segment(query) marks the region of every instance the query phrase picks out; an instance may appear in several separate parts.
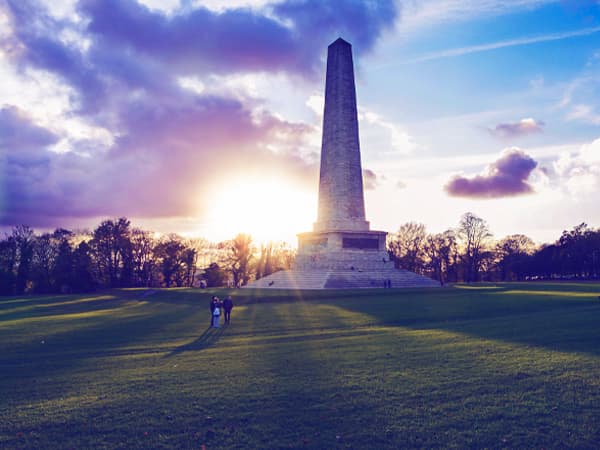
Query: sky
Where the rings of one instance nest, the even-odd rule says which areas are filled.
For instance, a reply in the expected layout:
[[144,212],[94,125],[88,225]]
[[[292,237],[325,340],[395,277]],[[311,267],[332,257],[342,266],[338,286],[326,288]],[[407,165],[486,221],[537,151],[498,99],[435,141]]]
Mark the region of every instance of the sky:
[[470,211],[487,221],[495,238],[524,233],[538,243],[551,242],[581,222],[600,228],[600,0],[285,0],[281,1],[113,0],[0,0],[0,229],[26,224],[37,230],[94,227],[106,218],[127,217],[136,226],[161,233],[177,233],[220,241],[248,231],[258,240],[279,239],[295,243],[295,234],[312,230],[317,210],[318,173],[327,46],[340,36],[353,45],[367,219],[372,229],[393,232],[408,221],[423,222],[431,233],[456,227],[461,215]]

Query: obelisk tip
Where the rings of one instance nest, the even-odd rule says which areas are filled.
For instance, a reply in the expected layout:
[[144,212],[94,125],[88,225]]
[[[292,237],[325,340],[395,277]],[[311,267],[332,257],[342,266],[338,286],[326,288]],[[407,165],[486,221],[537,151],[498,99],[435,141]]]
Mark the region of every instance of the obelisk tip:
[[339,38],[337,39],[329,45],[329,47],[342,45],[351,46],[351,44],[342,38],[341,37],[337,37]]

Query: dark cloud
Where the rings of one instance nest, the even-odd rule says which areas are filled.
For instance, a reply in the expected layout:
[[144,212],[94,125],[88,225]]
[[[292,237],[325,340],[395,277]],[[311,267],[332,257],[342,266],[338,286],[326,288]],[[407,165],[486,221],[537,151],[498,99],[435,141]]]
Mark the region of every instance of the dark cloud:
[[494,136],[502,138],[509,138],[538,133],[542,132],[545,125],[543,121],[536,120],[532,118],[526,118],[514,123],[499,123],[495,128],[487,130]]
[[[36,125],[15,109],[3,108],[0,117],[1,168],[3,175],[0,196],[0,225],[24,224],[47,227],[65,225],[65,219],[125,215],[130,217],[185,216],[199,212],[210,200],[208,189],[220,184],[235,183],[235,179],[222,179],[223,174],[241,170],[245,174],[283,173],[299,182],[314,181],[317,165],[299,156],[306,136],[315,130],[305,124],[287,122],[267,110],[260,113],[252,109],[261,99],[228,98],[224,95],[200,94],[182,89],[177,80],[182,76],[194,76],[208,83],[213,75],[258,72],[285,73],[310,79],[321,69],[327,45],[340,35],[352,42],[357,54],[369,51],[384,30],[393,26],[397,12],[393,1],[287,1],[271,4],[264,11],[239,8],[217,13],[202,7],[183,10],[168,16],[130,0],[79,0],[80,23],[55,19],[35,0],[6,0],[10,30],[0,41],[0,46],[17,69],[35,68],[58,76],[72,91],[70,114],[93,126],[102,127],[116,138],[109,148],[97,142],[68,140],[72,151],[59,154],[46,149],[62,138]],[[65,41],[64,31],[85,38],[85,42]]]
[[46,129],[35,124],[30,117],[27,116],[26,112],[12,105],[4,105],[0,110],[0,152],[7,156],[11,154],[13,150],[28,151],[46,147],[56,143],[60,139],[55,134]]
[[290,0],[269,5],[270,15],[247,8],[228,9],[217,13],[202,6],[167,16],[130,0],[80,0],[79,11],[90,20],[87,29],[101,45],[127,46],[132,51],[170,64],[185,73],[207,72],[214,73],[281,71],[310,75],[319,67],[322,52],[314,50],[323,48],[340,35],[353,43],[358,54],[370,50],[383,31],[393,26],[397,13],[394,2],[390,0],[377,2],[349,0],[341,1]]
[[273,5],[273,9],[277,17],[284,19],[292,24],[291,32],[298,48],[298,58],[308,68],[314,68],[319,61],[319,55],[315,54],[314,48],[323,48],[338,37],[342,37],[353,44],[354,53],[361,54],[370,50],[384,31],[392,28],[398,14],[396,3],[392,0],[375,1],[347,0],[288,0]]
[[368,169],[363,169],[362,173],[363,175],[363,179],[364,189],[367,190],[374,190],[378,185],[378,178],[376,174],[372,170]]
[[468,178],[460,176],[454,177],[445,187],[446,192],[451,196],[477,198],[495,198],[522,195],[532,193],[533,189],[527,182],[528,177],[537,165],[536,161],[519,149],[511,149],[504,152],[502,157],[489,166],[486,174]]

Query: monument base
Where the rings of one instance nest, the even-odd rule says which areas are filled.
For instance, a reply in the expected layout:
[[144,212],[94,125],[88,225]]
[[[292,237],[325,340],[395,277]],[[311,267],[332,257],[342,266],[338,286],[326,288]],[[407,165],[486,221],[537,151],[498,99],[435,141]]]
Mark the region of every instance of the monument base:
[[242,288],[255,288],[306,290],[337,289],[388,288],[440,288],[440,283],[427,277],[402,269],[391,268],[383,270],[285,270],[277,272],[248,284]]
[[376,231],[331,230],[302,233],[298,235],[298,252],[294,266],[294,270],[382,270],[395,267],[386,250],[386,232]]
[[368,288],[406,288],[439,287],[440,283],[427,277],[402,269],[396,269],[386,250],[386,232],[376,231],[331,230],[302,233],[298,235],[298,252],[293,270],[280,271],[248,284],[244,288],[305,289],[345,289]]

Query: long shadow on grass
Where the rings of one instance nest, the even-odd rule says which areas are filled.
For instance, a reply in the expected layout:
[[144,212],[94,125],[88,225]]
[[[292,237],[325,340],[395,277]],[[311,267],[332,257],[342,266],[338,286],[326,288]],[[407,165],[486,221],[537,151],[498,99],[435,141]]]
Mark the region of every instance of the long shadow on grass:
[[0,335],[0,371],[6,378],[8,388],[12,382],[27,379],[35,379],[69,371],[78,366],[87,364],[93,359],[98,358],[145,353],[162,353],[171,349],[168,344],[170,340],[179,340],[186,327],[192,325],[197,319],[198,308],[191,308],[186,305],[175,305],[167,309],[163,306],[134,301],[124,302],[115,308],[119,299],[105,303],[97,302],[89,303],[83,302],[78,310],[73,310],[73,304],[66,305],[64,311],[65,316],[61,317],[58,308],[52,316],[31,318],[6,327]]
[[374,323],[389,326],[400,326],[415,329],[434,329],[462,333],[481,338],[546,348],[557,351],[585,353],[600,356],[600,337],[597,332],[597,324],[600,320],[600,302],[597,297],[600,287],[596,284],[572,286],[564,283],[558,284],[501,285],[493,289],[486,286],[473,286],[443,290],[429,290],[397,291],[394,297],[381,297],[374,292],[370,303],[360,299],[333,303],[350,311],[367,314],[374,319]]
[[182,346],[178,347],[167,355],[164,357],[171,357],[184,352],[189,351],[200,351],[205,349],[211,346],[216,344],[223,334],[228,325],[218,328],[208,327],[203,334],[193,341],[189,343]]

